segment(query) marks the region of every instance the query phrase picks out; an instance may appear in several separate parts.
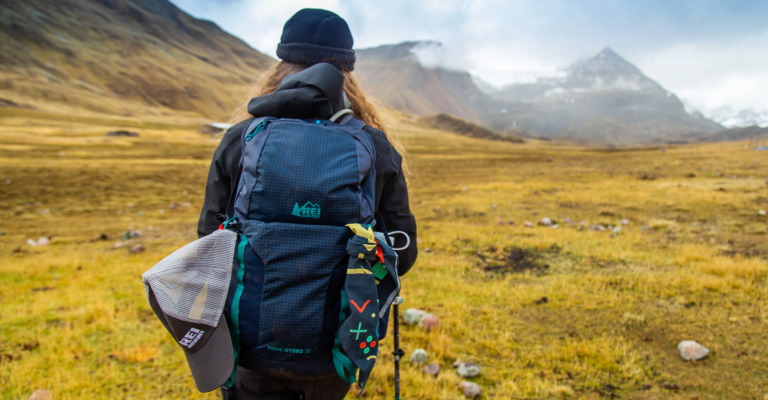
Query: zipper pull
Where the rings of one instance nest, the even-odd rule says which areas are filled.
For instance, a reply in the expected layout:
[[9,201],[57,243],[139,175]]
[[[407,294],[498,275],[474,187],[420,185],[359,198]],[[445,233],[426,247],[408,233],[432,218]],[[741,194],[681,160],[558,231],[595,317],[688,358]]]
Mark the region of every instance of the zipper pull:
[[254,131],[247,135],[246,140],[246,142],[249,142],[253,137],[255,135],[262,131],[271,120],[264,120],[258,124],[254,130]]

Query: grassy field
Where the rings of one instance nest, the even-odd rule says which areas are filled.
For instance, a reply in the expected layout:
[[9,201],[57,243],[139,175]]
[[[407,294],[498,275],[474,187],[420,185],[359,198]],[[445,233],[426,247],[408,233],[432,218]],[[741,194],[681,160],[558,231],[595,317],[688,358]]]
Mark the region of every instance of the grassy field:
[[[415,267],[404,279],[405,307],[423,308],[441,317],[442,330],[428,333],[417,327],[404,327],[402,343],[407,354],[422,347],[444,368],[437,378],[423,375],[419,365],[403,365],[403,399],[461,399],[460,380],[451,366],[456,359],[482,364],[483,374],[471,380],[482,386],[485,398],[764,399],[768,394],[768,350],[765,346],[768,322],[768,218],[757,213],[768,208],[768,161],[766,153],[747,150],[745,143],[614,150],[590,149],[551,143],[514,144],[471,139],[427,129],[404,115],[394,125],[407,144],[413,175],[410,182],[412,208],[418,219],[422,251]],[[55,117],[30,111],[22,113],[0,112],[0,291],[0,399],[26,399],[35,389],[50,389],[56,399],[103,398],[218,398],[216,394],[197,394],[182,353],[147,306],[140,274],[179,246],[193,240],[209,161],[217,142],[193,130],[193,121],[156,118],[149,125],[104,117]],[[364,394],[365,398],[392,398],[391,335]],[[677,354],[678,341],[697,340],[712,351],[707,360],[685,363]],[[139,131],[140,138],[107,138],[103,134],[118,127]],[[31,247],[25,242],[50,236],[50,245]],[[141,229],[141,237],[121,241],[121,233]],[[559,229],[536,224],[545,216],[557,222]],[[147,250],[131,255],[127,249],[141,242]],[[589,229],[597,225],[621,227],[621,231]]]

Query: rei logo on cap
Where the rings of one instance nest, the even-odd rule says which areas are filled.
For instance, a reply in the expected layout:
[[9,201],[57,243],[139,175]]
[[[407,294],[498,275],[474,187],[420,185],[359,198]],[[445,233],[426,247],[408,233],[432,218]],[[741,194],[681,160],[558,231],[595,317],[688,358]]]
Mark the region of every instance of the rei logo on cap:
[[181,345],[191,349],[197,342],[201,338],[204,333],[204,331],[199,330],[195,328],[191,328],[179,342]]

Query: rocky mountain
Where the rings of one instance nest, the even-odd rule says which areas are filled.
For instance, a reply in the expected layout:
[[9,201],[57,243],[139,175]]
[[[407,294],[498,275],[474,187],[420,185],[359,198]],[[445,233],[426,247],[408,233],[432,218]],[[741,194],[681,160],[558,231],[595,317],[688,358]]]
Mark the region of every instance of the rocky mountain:
[[356,70],[364,86],[372,95],[385,104],[400,110],[423,116],[441,113],[449,113],[465,119],[480,121],[483,115],[478,109],[478,105],[494,101],[476,87],[470,74],[464,71],[455,71],[436,68],[423,68],[413,50],[423,42],[405,42],[394,45],[386,45],[369,49],[356,50]]
[[575,63],[563,71],[562,77],[540,79],[534,83],[520,83],[495,91],[488,85],[470,76],[467,72],[423,67],[414,53],[418,41],[358,50],[358,72],[373,95],[389,106],[423,116],[441,113],[449,113],[485,126],[498,132],[511,132],[520,129],[538,137],[567,139],[572,141],[589,143],[634,144],[675,141],[682,137],[691,138],[707,136],[724,128],[699,114],[687,114],[681,101],[613,51],[607,48],[595,56]]
[[605,49],[593,57],[579,61],[566,68],[562,77],[539,79],[533,83],[514,84],[490,93],[494,98],[513,103],[530,103],[538,106],[538,114],[523,116],[519,121],[526,128],[542,136],[565,138],[577,141],[631,143],[640,143],[673,141],[680,137],[692,137],[705,136],[724,128],[717,123],[707,119],[698,113],[688,113],[679,98],[645,75],[642,71],[609,48]]
[[241,100],[258,75],[276,61],[260,53],[211,22],[192,17],[165,0],[0,0],[0,96],[6,104],[47,109],[74,105],[101,112],[126,115],[135,112],[158,113],[164,109],[179,110],[226,117]]
[[[532,107],[528,104],[513,106],[504,101],[496,100],[478,88],[469,72],[437,68],[427,68],[421,64],[413,51],[426,42],[405,42],[394,45],[386,45],[368,49],[356,50],[357,61],[355,70],[367,91],[385,105],[420,116],[430,116],[443,113],[447,113],[483,126],[498,132],[520,135],[527,133],[515,125],[506,113],[514,108],[526,111]],[[425,43],[429,45],[440,45],[436,43]]]

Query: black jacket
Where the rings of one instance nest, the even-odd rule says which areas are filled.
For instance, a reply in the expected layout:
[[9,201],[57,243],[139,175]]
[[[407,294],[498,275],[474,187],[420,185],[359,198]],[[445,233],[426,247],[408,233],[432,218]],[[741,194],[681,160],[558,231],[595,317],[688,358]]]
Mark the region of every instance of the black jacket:
[[[286,77],[276,92],[252,99],[247,110],[253,117],[239,123],[227,131],[214,154],[206,186],[206,194],[198,226],[198,235],[202,237],[218,229],[219,223],[213,216],[226,213],[227,205],[235,184],[234,180],[240,168],[241,144],[241,133],[255,118],[265,116],[302,119],[328,119],[334,112],[344,108],[343,85],[343,75],[329,64],[318,64],[303,71]],[[401,165],[402,157],[392,146],[383,132],[367,125],[363,129],[372,137],[376,153],[375,209],[382,215],[388,231],[405,231],[412,240],[407,249],[399,251],[399,272],[402,276],[412,267],[417,257],[417,236],[415,219],[410,211],[407,186]],[[395,247],[402,247],[406,241],[398,234]]]

